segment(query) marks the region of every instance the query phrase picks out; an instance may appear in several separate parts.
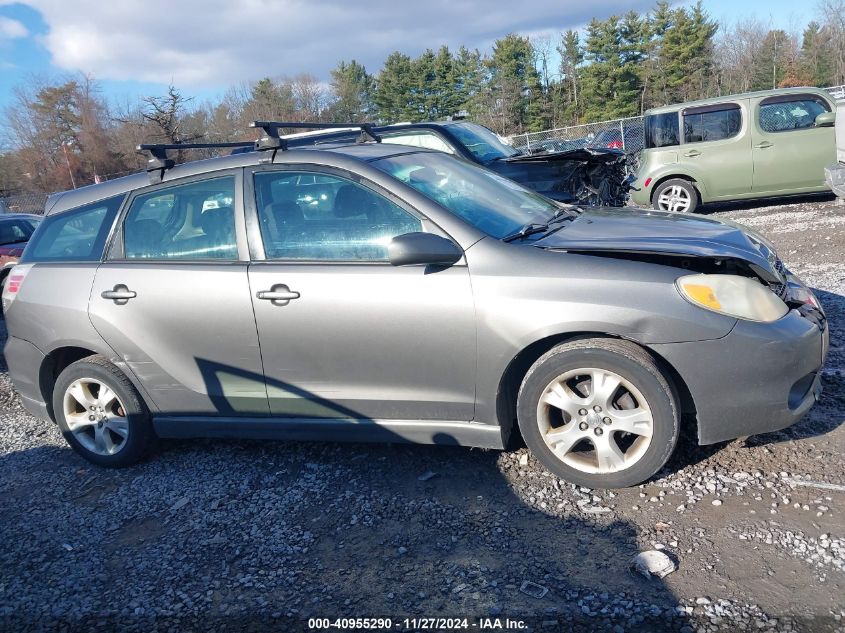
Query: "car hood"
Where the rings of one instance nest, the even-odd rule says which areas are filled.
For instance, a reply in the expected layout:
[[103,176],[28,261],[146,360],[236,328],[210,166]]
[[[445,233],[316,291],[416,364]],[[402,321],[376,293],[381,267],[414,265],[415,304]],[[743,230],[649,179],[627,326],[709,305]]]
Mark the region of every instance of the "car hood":
[[770,243],[762,236],[735,223],[694,215],[630,208],[599,208],[586,210],[560,229],[533,242],[536,247],[574,252],[631,253],[665,255],[684,257],[704,257],[712,259],[739,259],[749,264],[755,272],[770,282],[781,282],[783,278],[783,266]]

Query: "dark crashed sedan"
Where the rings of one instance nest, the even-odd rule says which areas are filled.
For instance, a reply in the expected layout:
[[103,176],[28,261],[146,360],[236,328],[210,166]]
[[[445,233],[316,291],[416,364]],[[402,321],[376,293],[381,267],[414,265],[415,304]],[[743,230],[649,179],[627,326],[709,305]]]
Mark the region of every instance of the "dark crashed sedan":
[[[394,143],[441,151],[487,168],[559,202],[596,206],[624,206],[627,192],[624,152],[619,150],[603,148],[577,148],[566,151],[531,154],[523,153],[503,142],[495,133],[481,125],[465,121],[444,121],[400,124],[370,128],[383,143]],[[318,134],[308,134],[286,139],[291,147],[335,142],[341,139],[355,137],[356,131],[333,130]]]

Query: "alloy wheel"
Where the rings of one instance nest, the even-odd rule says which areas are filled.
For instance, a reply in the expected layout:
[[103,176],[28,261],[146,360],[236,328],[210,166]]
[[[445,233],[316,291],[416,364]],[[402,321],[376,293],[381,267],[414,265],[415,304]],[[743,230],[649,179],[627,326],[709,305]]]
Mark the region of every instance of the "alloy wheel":
[[692,200],[689,191],[679,185],[672,185],[661,192],[658,197],[658,205],[661,210],[676,212],[688,212],[692,204]]
[[63,400],[63,412],[68,428],[77,440],[88,450],[99,455],[113,455],[121,450],[126,444],[129,434],[129,424],[125,408],[116,394],[110,387],[100,380],[92,378],[82,378],[74,381],[66,389]]
[[554,455],[568,466],[586,473],[601,474],[615,472],[629,468],[643,457],[651,443],[654,427],[652,412],[642,394],[630,381],[609,370],[594,368],[580,368],[565,373],[552,380],[542,392],[537,409],[537,421],[542,438]]

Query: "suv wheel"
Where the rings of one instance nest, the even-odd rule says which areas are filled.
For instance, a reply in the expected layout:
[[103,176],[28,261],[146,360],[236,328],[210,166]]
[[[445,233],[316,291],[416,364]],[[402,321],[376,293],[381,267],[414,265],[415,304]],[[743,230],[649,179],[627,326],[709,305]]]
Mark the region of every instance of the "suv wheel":
[[663,466],[673,452],[679,433],[679,415],[673,390],[650,355],[643,349],[629,342],[612,339],[587,339],[559,345],[538,359],[525,376],[518,396],[517,409],[519,426],[527,446],[548,470],[569,482],[592,488],[619,488],[639,484],[653,475]]
[[699,204],[699,199],[697,190],[691,182],[683,179],[674,178],[664,182],[654,191],[653,198],[653,207],[658,210],[687,213],[694,213]]
[[123,467],[135,463],[141,459],[155,437],[148,409],[132,384],[120,370],[101,356],[96,355],[85,358],[70,365],[61,372],[53,388],[53,407],[57,422],[66,440],[74,450],[87,460],[97,465],[107,467]]

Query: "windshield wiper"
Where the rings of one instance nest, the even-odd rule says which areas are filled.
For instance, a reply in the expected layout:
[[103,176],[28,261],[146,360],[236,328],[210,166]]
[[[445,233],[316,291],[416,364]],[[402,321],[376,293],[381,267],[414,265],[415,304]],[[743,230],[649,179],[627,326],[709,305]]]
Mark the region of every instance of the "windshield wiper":
[[576,216],[568,207],[561,207],[544,223],[529,222],[516,231],[501,238],[503,242],[510,242],[530,236],[535,234],[548,232],[553,224],[557,223],[563,220],[574,220]]
[[518,230],[501,238],[503,242],[511,242],[534,234],[547,232],[549,228],[549,224],[545,223],[535,223],[531,222],[524,225]]

